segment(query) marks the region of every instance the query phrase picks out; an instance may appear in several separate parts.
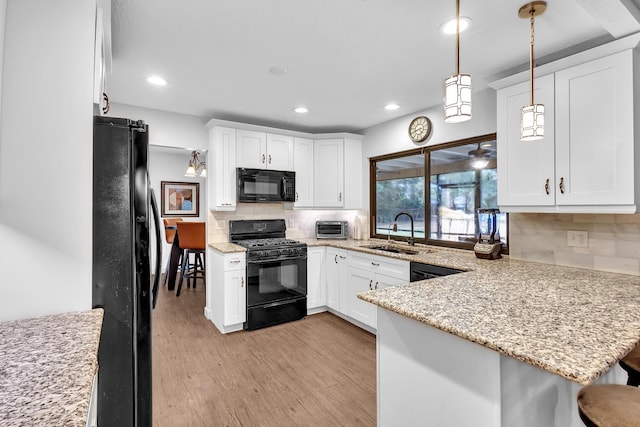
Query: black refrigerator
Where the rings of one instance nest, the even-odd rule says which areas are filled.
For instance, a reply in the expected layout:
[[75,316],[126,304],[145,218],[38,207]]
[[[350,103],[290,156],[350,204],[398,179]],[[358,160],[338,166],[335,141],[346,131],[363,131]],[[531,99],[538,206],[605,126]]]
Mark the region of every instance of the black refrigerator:
[[[98,426],[152,426],[152,309],[155,305],[161,260],[161,246],[159,221],[154,194],[150,188],[147,165],[148,155],[148,126],[141,121],[119,118],[95,116],[93,136],[93,238],[92,307],[104,309],[104,317],[98,353]],[[150,249],[150,220],[155,224],[156,262],[154,284],[151,283]]]

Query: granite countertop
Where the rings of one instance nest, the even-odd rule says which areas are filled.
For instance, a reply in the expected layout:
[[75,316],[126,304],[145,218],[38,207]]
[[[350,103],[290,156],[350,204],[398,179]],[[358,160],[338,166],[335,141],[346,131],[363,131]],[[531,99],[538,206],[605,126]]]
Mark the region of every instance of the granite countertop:
[[[386,240],[338,240],[298,239],[310,246],[327,246],[394,258],[466,270],[462,273],[378,290],[364,292],[358,295],[361,299],[471,341],[581,384],[590,384],[606,372],[640,342],[640,276],[627,275],[514,260],[507,257],[490,261],[476,258],[472,252],[431,246],[417,245],[410,248],[420,251],[415,255],[394,254],[366,248],[371,245],[386,244]],[[391,242],[393,246],[409,248],[406,243]],[[245,250],[237,245],[231,245],[240,249],[226,248],[232,251]]]
[[97,355],[103,316],[102,308],[80,312],[61,314],[14,321],[0,322],[0,423],[3,427],[14,426],[85,426],[88,413],[93,381],[98,368]]

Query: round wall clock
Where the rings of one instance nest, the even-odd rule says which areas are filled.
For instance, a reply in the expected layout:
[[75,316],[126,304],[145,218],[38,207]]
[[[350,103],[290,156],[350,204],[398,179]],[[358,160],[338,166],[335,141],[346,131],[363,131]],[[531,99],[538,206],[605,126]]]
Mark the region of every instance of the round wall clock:
[[413,119],[409,125],[408,132],[411,139],[414,143],[419,143],[424,141],[428,138],[430,134],[432,129],[432,125],[430,119],[424,116],[420,116]]

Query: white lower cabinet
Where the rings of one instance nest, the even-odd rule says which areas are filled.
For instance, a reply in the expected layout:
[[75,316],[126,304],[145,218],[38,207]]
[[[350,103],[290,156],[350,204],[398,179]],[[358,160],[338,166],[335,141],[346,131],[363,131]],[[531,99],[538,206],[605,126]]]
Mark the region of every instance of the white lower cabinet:
[[326,274],[327,296],[327,306],[331,309],[340,312],[345,305],[345,293],[346,281],[347,251],[343,249],[339,249],[331,247],[327,247],[326,252],[325,270]]
[[246,259],[244,251],[224,254],[209,248],[207,255],[207,280],[205,316],[214,323],[220,332],[225,333],[241,330],[246,319]]
[[357,293],[408,283],[410,279],[409,266],[409,261],[400,260],[355,252],[349,252],[348,261],[346,288],[347,292],[346,301],[346,309],[342,313],[372,328],[377,329],[376,306],[358,298]]
[[325,247],[312,247],[307,249],[307,306],[308,314],[319,311],[318,309],[327,305],[327,284],[325,280]]

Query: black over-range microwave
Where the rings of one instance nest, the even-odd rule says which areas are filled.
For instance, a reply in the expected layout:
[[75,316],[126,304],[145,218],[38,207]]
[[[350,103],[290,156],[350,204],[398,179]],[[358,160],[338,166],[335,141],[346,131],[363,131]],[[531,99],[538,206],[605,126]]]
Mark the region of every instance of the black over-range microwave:
[[295,202],[295,172],[291,171],[282,171],[258,169],[241,168],[237,168],[237,202]]

